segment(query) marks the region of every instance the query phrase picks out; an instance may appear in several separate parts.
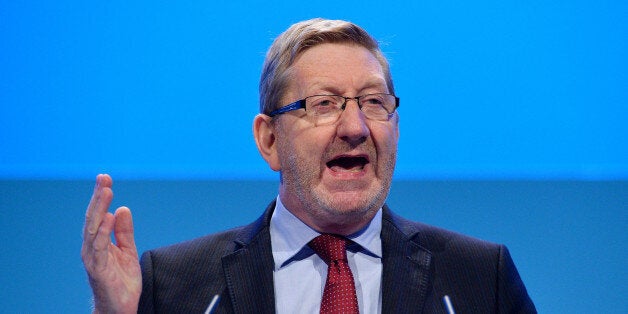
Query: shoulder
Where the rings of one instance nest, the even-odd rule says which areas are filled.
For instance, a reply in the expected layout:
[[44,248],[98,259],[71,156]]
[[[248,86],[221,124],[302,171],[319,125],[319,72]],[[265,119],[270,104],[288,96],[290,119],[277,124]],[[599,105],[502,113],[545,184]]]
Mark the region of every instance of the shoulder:
[[[384,251],[397,249],[389,254],[392,260],[402,252],[409,258],[411,253],[421,257],[413,260],[424,262],[419,266],[429,269],[430,278],[433,291],[447,294],[454,298],[460,304],[455,308],[474,309],[478,312],[487,312],[491,309],[498,307],[498,312],[511,313],[536,313],[534,306],[528,295],[525,287],[511,258],[507,248],[503,245],[490,242],[422,223],[405,219],[391,212],[389,208],[385,206],[382,224],[382,246],[389,245],[388,249],[384,247]],[[390,267],[392,273],[397,270],[399,263],[393,263],[395,267]],[[397,241],[403,245],[395,244]]]
[[160,259],[164,262],[182,262],[191,263],[201,260],[218,260],[224,256],[259,240],[260,236],[268,230],[269,221],[274,207],[274,202],[272,202],[264,213],[255,221],[247,225],[208,235],[183,242],[147,251],[143,254],[143,258],[148,257]]
[[184,263],[188,265],[201,265],[209,263],[219,264],[222,257],[250,244],[257,242],[264,233],[268,231],[268,226],[274,205],[274,201],[268,207],[262,216],[250,224],[243,226],[216,233],[179,243],[162,247],[145,252],[142,256],[142,260],[149,259],[151,263],[159,262],[161,264],[177,264]]
[[[223,274],[223,258],[240,249],[257,241],[266,230],[263,223],[265,215],[252,224],[205,236],[179,243],[143,252],[140,262],[142,273],[142,294],[140,300],[140,308],[142,313],[153,313],[157,307],[166,312],[201,312],[207,305],[206,300],[210,299],[213,295],[222,293],[226,286],[226,279]],[[171,304],[168,300],[188,300],[188,302],[175,302]]]
[[244,226],[190,240],[150,250],[143,254],[143,258],[150,257],[153,261],[158,260],[162,263],[178,263],[184,261],[188,263],[200,260],[206,260],[218,259],[222,256],[235,249],[235,240],[248,228]]
[[392,230],[407,240],[415,243],[435,255],[443,254],[448,255],[454,255],[463,258],[471,258],[476,260],[484,258],[495,259],[505,248],[503,245],[487,241],[449,230],[419,222],[409,220],[395,214],[386,206],[383,217],[383,226],[387,226],[383,230]]

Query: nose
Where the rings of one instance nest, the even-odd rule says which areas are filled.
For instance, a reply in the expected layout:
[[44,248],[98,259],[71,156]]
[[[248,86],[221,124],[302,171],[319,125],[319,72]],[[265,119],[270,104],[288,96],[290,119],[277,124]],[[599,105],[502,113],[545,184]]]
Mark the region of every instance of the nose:
[[370,130],[366,122],[366,118],[359,107],[356,99],[348,99],[344,111],[342,112],[337,125],[337,136],[352,145],[358,145],[365,141],[370,135]]

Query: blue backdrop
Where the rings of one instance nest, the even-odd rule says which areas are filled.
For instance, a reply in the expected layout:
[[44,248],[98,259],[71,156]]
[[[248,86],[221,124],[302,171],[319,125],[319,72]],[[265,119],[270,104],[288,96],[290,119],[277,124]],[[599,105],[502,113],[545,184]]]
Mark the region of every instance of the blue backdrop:
[[389,60],[401,106],[399,160],[389,204],[406,216],[508,245],[541,312],[628,312],[626,258],[628,210],[628,1],[420,1],[388,3],[377,1],[244,2],[196,1],[174,2],[0,1],[0,238],[5,245],[0,248],[0,312],[87,312],[89,292],[78,254],[83,213],[95,174],[105,172],[120,180],[116,187],[116,205],[129,204],[138,219],[138,242],[142,250],[242,224],[254,219],[276,192],[276,176],[257,154],[250,127],[258,106],[257,84],[264,55],[273,38],[294,22],[314,17],[347,19],[361,25],[379,40]]
[[397,175],[406,178],[471,178],[628,178],[628,129],[627,116],[628,82],[628,4],[624,1],[606,1],[591,3],[584,1],[476,1],[463,3],[444,1],[386,4],[370,1],[347,1],[322,4],[315,1],[294,6],[292,2],[261,3],[192,1],[172,3],[108,1],[100,3],[76,1],[37,2],[3,1],[0,15],[2,46],[0,57],[1,144],[0,176],[14,178],[91,178],[97,170],[128,178],[272,178],[257,153],[251,136],[251,122],[258,109],[257,84],[263,58],[271,40],[293,22],[317,16],[348,19],[362,25],[383,43],[383,50],[389,58],[401,103],[401,144]]

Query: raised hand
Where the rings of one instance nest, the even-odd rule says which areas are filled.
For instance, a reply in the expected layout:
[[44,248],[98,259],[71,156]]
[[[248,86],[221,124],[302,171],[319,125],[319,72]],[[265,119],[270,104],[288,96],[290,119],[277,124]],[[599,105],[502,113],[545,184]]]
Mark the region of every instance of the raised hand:
[[[125,207],[119,207],[114,214],[107,212],[113,197],[111,176],[98,174],[94,191],[86,212],[86,218],[83,233],[83,243],[81,253],[82,258],[94,296],[94,311],[98,313],[136,313],[138,306],[142,285],[141,273],[136,246],[134,241],[132,215],[129,209]],[[115,245],[110,238],[113,230],[115,238]]]

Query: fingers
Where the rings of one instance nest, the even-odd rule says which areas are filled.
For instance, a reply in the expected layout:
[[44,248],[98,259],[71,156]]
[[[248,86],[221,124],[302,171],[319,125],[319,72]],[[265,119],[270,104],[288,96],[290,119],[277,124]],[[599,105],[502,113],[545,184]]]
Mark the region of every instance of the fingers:
[[111,177],[107,175],[98,175],[96,179],[96,183],[92,197],[86,211],[86,216],[83,234],[84,241],[89,241],[95,237],[102,220],[106,213],[113,197],[113,193],[111,189],[112,183]]
[[111,237],[110,235],[114,227],[115,220],[114,216],[110,213],[106,213],[99,228],[98,232],[94,238],[91,244],[91,251],[90,249],[91,257],[89,261],[91,265],[87,267],[97,271],[101,270],[107,266],[108,256],[111,243]]
[[115,218],[114,233],[116,241],[116,245],[122,250],[125,251],[127,250],[136,251],[136,248],[134,240],[134,231],[133,224],[132,215],[128,207],[119,207],[114,214]]
[[111,242],[110,236],[114,223],[114,218],[112,214],[108,213],[108,208],[113,197],[113,193],[111,189],[112,181],[108,175],[98,175],[96,179],[96,183],[92,197],[87,208],[84,228],[83,231],[83,242],[81,252],[82,259],[88,271],[97,265],[106,264],[108,247]]

